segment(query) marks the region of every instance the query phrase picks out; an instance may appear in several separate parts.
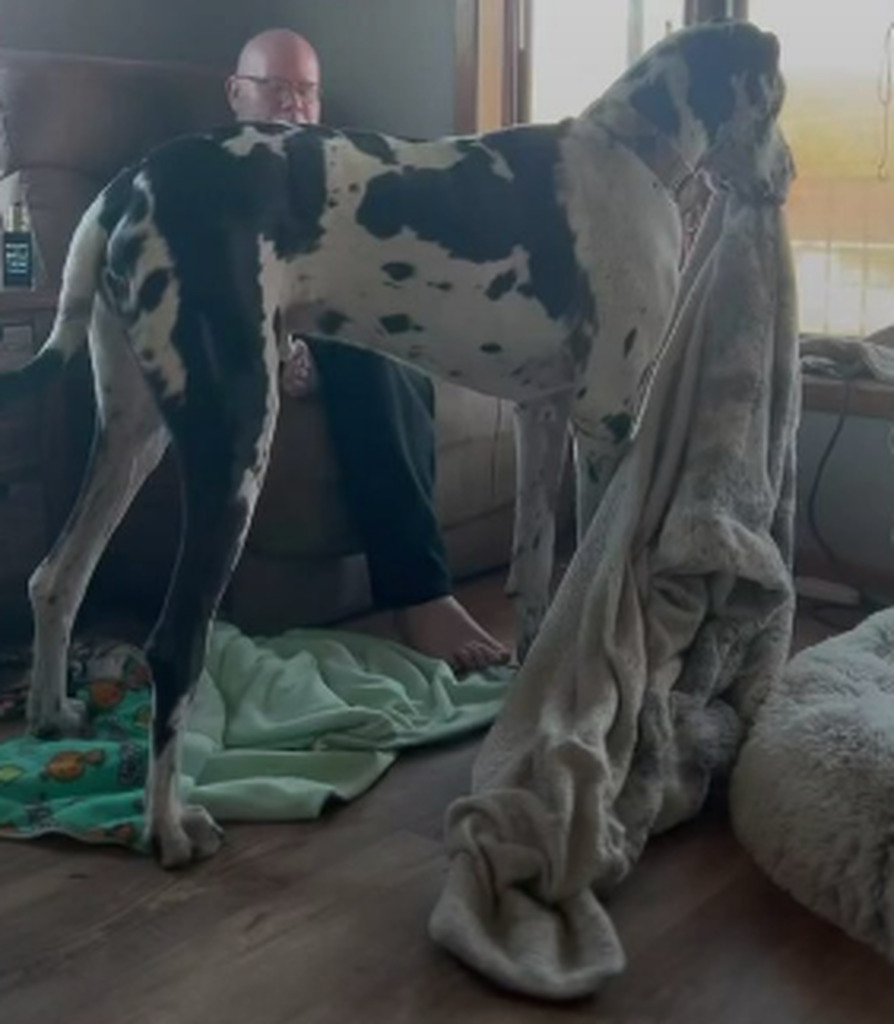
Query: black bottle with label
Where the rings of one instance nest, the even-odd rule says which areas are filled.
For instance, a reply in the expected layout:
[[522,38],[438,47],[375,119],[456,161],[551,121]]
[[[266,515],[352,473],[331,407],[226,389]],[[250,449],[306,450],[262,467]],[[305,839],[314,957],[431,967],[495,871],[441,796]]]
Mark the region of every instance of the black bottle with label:
[[16,201],[7,216],[2,238],[3,288],[32,288],[34,283],[34,253],[33,238],[27,213],[22,202]]

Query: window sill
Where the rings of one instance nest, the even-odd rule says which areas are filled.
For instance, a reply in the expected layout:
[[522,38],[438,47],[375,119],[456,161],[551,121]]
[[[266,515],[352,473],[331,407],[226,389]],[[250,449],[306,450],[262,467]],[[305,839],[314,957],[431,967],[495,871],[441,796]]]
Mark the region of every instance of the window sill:
[[874,419],[894,420],[894,384],[889,384],[876,380],[866,379],[852,380],[849,385],[845,381],[818,377],[810,377],[805,375],[803,379],[803,408],[807,411],[840,414],[845,408],[850,415]]

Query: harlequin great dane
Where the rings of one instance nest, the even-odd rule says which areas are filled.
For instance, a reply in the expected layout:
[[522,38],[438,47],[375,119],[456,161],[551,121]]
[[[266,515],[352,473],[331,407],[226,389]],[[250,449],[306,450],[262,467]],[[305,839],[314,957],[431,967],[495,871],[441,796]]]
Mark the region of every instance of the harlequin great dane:
[[178,793],[178,737],[203,660],[210,622],[244,540],[265,472],[278,408],[277,373],[285,338],[295,331],[377,350],[445,379],[516,402],[519,476],[511,587],[520,597],[522,649],[529,643],[547,603],[554,533],[553,515],[569,421],[576,439],[580,529],[587,523],[613,468],[636,429],[676,294],[681,238],[677,191],[698,167],[759,199],[776,195],[786,159],[775,122],[783,97],[776,39],[745,23],[726,23],[684,30],[656,46],[580,116],[556,125],[520,127],[475,137],[413,142],[371,133],[263,125],[244,126],[173,141],[115,179],[84,214],[68,251],[56,324],[43,350],[20,372],[0,378],[3,402],[59,374],[88,331],[99,417],[95,445],[81,495],[59,542],[30,579],[36,638],[29,722],[38,733],[71,733],[82,726],[83,709],[66,697],[66,660],[72,622],[101,551],[140,486],[171,443],[179,460],[185,513],[182,543],[167,599],[147,649],[155,684],[151,771],[147,785],[147,823],[163,865],[176,866],[217,851],[221,832],[202,808],[182,807]]

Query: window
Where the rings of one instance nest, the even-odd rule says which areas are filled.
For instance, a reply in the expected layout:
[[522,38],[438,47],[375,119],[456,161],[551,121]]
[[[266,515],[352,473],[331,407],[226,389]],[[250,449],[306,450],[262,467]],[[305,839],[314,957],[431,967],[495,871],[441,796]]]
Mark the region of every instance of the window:
[[552,121],[578,114],[604,91],[625,69],[631,61],[669,32],[682,27],[684,0],[535,0],[531,18],[531,113],[533,121]]
[[[789,199],[788,214],[798,279],[801,327],[804,332],[861,336],[894,323],[894,0],[850,0],[846,3],[821,4],[816,0],[749,0],[747,8],[751,20],[779,35],[788,92],[782,127],[794,150],[799,175]],[[697,4],[680,0],[534,0],[531,21],[531,117],[540,122],[576,115],[607,88],[641,52],[683,24],[685,11],[694,16]],[[743,14],[747,5],[736,3],[734,9]]]
[[846,3],[821,5],[811,0],[750,0],[750,19],[779,35],[788,94],[781,124],[794,152],[799,172],[787,207],[797,270],[802,331],[861,336],[894,323],[894,123],[888,76],[894,51],[894,0],[850,0]]

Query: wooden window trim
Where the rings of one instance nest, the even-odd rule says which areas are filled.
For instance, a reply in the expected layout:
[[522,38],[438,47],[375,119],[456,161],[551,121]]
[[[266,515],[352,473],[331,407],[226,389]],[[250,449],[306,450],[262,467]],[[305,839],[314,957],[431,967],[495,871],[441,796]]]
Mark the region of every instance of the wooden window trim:
[[462,134],[486,131],[529,120],[531,100],[530,41],[530,15],[533,0],[457,0],[455,30],[455,130]]
[[457,0],[455,22],[455,94],[454,129],[457,133],[466,134],[475,132],[477,128],[477,121],[478,30],[478,0]]

